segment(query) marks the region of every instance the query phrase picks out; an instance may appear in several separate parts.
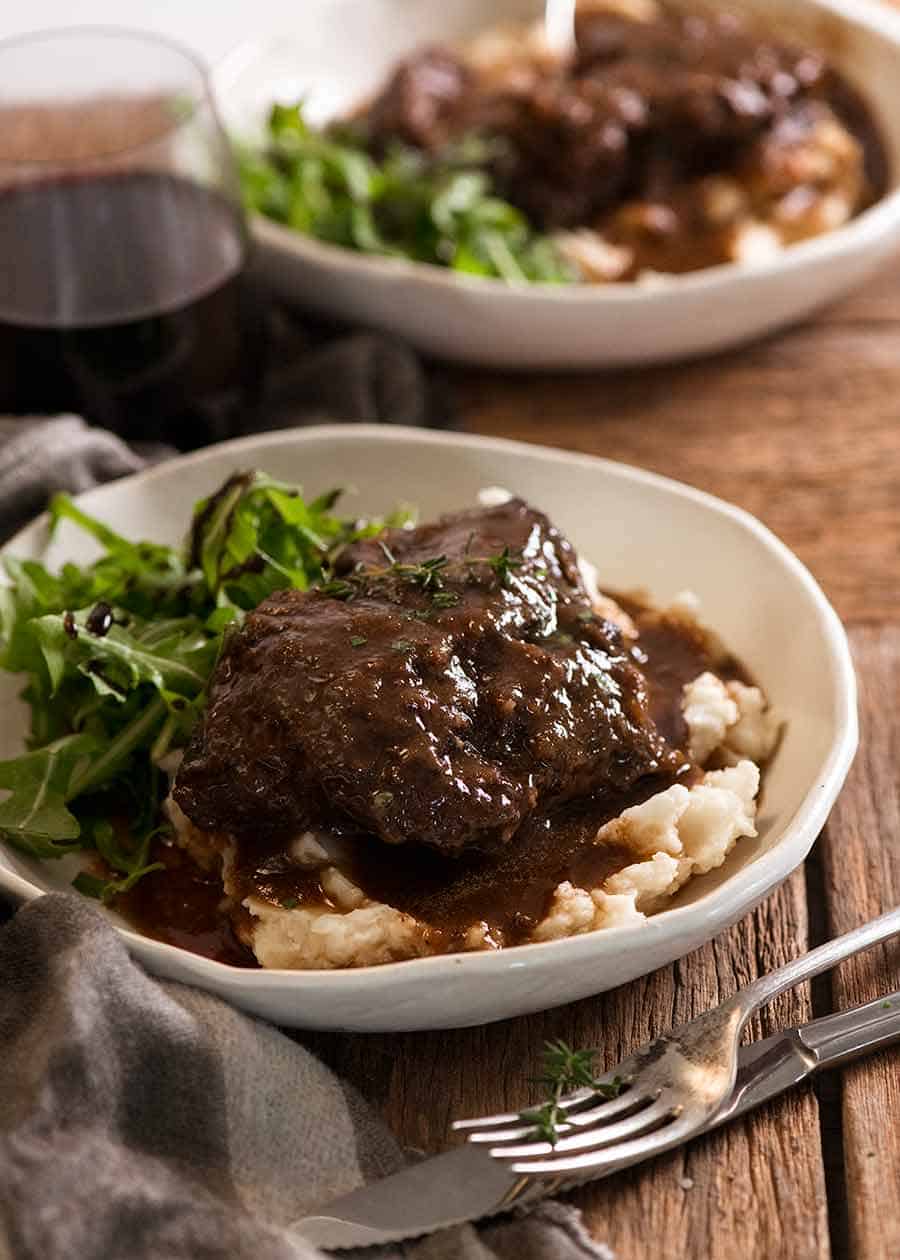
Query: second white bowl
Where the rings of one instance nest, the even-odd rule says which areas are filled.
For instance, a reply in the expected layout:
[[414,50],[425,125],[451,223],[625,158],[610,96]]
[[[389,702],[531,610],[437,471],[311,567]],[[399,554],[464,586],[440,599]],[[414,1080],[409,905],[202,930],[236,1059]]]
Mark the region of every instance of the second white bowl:
[[[395,333],[422,350],[444,358],[512,368],[580,369],[668,360],[714,352],[767,333],[799,319],[859,284],[900,244],[900,14],[866,0],[743,0],[742,10],[767,22],[782,37],[808,38],[825,47],[846,76],[863,91],[884,136],[892,171],[889,195],[846,226],[789,248],[773,261],[757,266],[729,264],[674,278],[650,289],[633,285],[512,286],[415,263],[366,255],[318,242],[258,215],[252,222],[263,274],[273,290],[286,300],[332,316]],[[238,135],[254,132],[272,101],[305,98],[310,118],[322,123],[372,93],[398,59],[423,43],[462,39],[495,22],[534,18],[543,8],[536,0],[388,0],[307,0],[297,8],[296,27],[279,38],[237,49],[215,72],[216,90],[227,126]],[[675,0],[680,7],[697,8],[711,0]]]

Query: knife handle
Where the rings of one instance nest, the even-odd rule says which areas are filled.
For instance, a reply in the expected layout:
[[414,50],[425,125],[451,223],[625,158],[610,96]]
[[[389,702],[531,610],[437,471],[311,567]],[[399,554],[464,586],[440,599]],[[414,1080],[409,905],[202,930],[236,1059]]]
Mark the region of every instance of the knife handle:
[[836,1066],[900,1041],[900,990],[852,1009],[819,1018],[800,1028],[797,1032],[803,1045],[815,1056],[815,1069]]

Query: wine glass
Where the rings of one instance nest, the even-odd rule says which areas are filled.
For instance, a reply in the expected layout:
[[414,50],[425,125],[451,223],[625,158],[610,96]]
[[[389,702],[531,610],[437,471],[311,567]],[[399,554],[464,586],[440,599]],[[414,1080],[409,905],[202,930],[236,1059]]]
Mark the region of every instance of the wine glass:
[[0,412],[37,413],[75,412],[130,439],[170,441],[183,448],[226,435],[247,424],[257,401],[263,353],[262,324],[248,271],[248,239],[231,148],[219,122],[206,69],[190,52],[161,37],[127,29],[78,27],[23,36],[0,43]]

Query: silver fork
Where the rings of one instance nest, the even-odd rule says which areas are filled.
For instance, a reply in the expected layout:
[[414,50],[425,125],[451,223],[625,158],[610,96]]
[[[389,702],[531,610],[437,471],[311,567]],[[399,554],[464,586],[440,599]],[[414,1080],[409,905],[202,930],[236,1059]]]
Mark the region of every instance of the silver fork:
[[[566,1184],[601,1176],[678,1145],[706,1126],[734,1089],[740,1033],[750,1017],[786,990],[829,969],[846,958],[900,934],[900,906],[865,925],[824,944],[747,986],[719,1007],[645,1046],[597,1080],[598,1088],[583,1088],[561,1100],[556,1143],[535,1139],[535,1128],[513,1113],[455,1122],[454,1128],[468,1131],[469,1142],[490,1144],[490,1154],[524,1177],[555,1178]],[[613,1098],[603,1098],[602,1087],[617,1091]]]

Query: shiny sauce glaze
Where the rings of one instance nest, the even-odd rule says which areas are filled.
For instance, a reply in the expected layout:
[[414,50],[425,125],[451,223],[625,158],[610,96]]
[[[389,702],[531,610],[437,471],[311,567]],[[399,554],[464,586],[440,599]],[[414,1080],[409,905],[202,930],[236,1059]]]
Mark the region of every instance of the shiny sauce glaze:
[[[703,773],[685,761],[675,768],[642,776],[626,789],[589,793],[530,815],[517,832],[513,842],[493,852],[449,856],[427,846],[404,846],[403,852],[345,827],[329,847],[341,871],[371,899],[403,910],[429,925],[429,946],[441,953],[461,947],[467,930],[474,924],[485,924],[489,940],[504,946],[525,942],[546,913],[557,885],[566,879],[581,887],[599,887],[605,878],[635,861],[633,852],[618,846],[595,843],[597,830],[621,812],[679,781],[690,787]],[[621,599],[638,627],[641,668],[648,682],[649,710],[657,727],[673,747],[683,747],[688,739],[681,704],[683,686],[706,670],[716,668],[726,677],[749,681],[748,673],[732,658],[714,661],[703,634],[679,618],[665,616],[626,598]],[[241,891],[285,906],[332,905],[315,869],[302,871],[288,858],[283,840],[242,843],[237,866]]]
[[237,937],[233,918],[225,910],[221,876],[203,870],[186,854],[170,841],[159,839],[153,844],[152,861],[162,863],[164,870],[148,873],[127,892],[116,899],[115,909],[143,933],[163,942],[229,965],[244,967],[257,967],[255,956]]
[[685,758],[658,731],[650,714],[646,675],[620,629],[593,612],[570,544],[541,513],[514,499],[499,507],[450,515],[415,529],[388,531],[380,542],[359,544],[339,558],[335,579],[314,591],[287,590],[265,600],[226,643],[210,684],[208,705],[179,769],[173,796],[188,818],[203,831],[226,831],[242,843],[308,830],[351,831],[404,849],[392,860],[404,863],[407,847],[428,846],[451,858],[506,848],[532,814],[597,790],[625,792],[641,777],[680,770]]
[[[738,662],[715,657],[705,634],[681,618],[624,598],[621,602],[639,629],[636,642],[593,611],[570,546],[542,515],[515,500],[498,508],[462,514],[357,547],[343,558],[331,592],[286,592],[266,600],[227,645],[210,688],[210,703],[179,771],[174,798],[196,826],[236,837],[235,879],[239,900],[251,894],[287,908],[332,905],[319,874],[333,864],[371,899],[406,911],[427,925],[429,948],[439,953],[462,947],[468,928],[480,923],[495,946],[527,941],[562,879],[593,888],[634,860],[633,853],[594,839],[603,823],[675,782],[693,783],[700,775],[684,753],[687,735],[681,711],[683,686],[706,670],[748,680]],[[222,961],[254,965],[222,903],[220,880],[200,871],[171,844],[158,845],[166,870],[141,880],[122,907],[144,932]],[[297,865],[291,844],[304,829],[321,837],[328,853],[320,868]],[[423,585],[422,564],[443,556],[439,580]]]
[[[889,184],[889,164],[878,126],[861,95],[819,49],[727,11],[685,14],[662,7],[654,20],[636,20],[611,12],[586,9],[577,16],[577,56],[564,66],[527,56],[493,69],[445,46],[423,47],[399,64],[381,91],[354,122],[377,155],[398,141],[437,158],[464,135],[488,137],[495,152],[489,163],[500,192],[542,230],[593,228],[606,240],[633,252],[634,262],[617,279],[633,280],[646,271],[683,273],[735,259],[734,222],[751,217],[766,219],[784,197],[786,240],[827,230],[827,222],[816,228],[803,198],[813,201],[825,191],[817,185],[837,156],[834,147],[812,153],[820,126],[844,128],[852,147],[824,177],[855,214],[882,196]],[[724,210],[705,181],[726,175],[743,204],[739,215]]]

